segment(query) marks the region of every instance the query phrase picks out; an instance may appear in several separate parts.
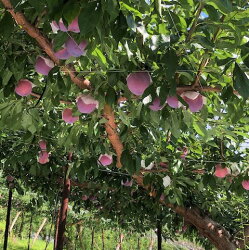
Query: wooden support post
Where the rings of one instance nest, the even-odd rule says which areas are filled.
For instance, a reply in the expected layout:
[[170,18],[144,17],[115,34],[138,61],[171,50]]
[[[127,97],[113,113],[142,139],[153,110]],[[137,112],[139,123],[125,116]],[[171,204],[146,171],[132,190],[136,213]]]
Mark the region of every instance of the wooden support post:
[[38,237],[45,224],[47,220],[47,218],[44,218],[44,219],[38,230],[35,235],[33,240],[32,245],[34,244]]
[[157,221],[157,238],[158,246],[158,250],[162,250],[162,228],[161,221],[159,218]]
[[21,211],[20,211],[18,212],[17,213],[12,223],[11,224],[9,231],[10,234],[17,220],[21,213]]

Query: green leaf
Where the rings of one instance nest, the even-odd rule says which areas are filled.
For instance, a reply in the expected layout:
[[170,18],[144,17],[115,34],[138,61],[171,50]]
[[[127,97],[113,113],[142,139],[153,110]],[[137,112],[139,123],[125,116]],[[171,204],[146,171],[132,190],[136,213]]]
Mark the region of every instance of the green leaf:
[[174,50],[170,48],[166,52],[162,57],[162,62],[164,63],[165,67],[165,72],[168,79],[172,78],[174,75],[178,66],[178,58],[176,53],[175,50]]
[[196,35],[194,38],[195,41],[205,48],[208,49],[212,50],[214,47],[215,46],[213,42],[210,41],[207,37],[200,35]]
[[61,48],[68,38],[68,34],[65,32],[58,32],[58,33],[54,39],[53,42],[53,47],[55,51],[56,51],[60,49],[61,49]]
[[0,71],[4,68],[6,60],[6,57],[4,55],[0,55]]
[[107,61],[103,53],[97,48],[95,48],[93,52],[92,53],[92,54],[96,59],[102,68],[106,68],[107,64]]
[[96,4],[99,2],[95,1],[94,2],[90,2],[85,6],[84,7],[81,12],[78,19],[80,31],[81,35],[86,35],[94,30],[100,21],[101,19],[102,14],[101,13],[100,5]]
[[213,6],[223,13],[226,14],[228,14],[233,11],[233,8],[231,0],[208,0],[207,3]]
[[118,42],[124,37],[126,37],[128,26],[126,19],[123,13],[120,11],[118,16],[111,25],[111,29],[112,33],[113,36],[116,41],[117,42]]
[[196,132],[200,135],[204,137],[205,137],[207,133],[206,129],[202,123],[198,122],[194,122],[193,126]]
[[184,123],[188,126],[186,127],[191,127],[193,123],[193,119],[192,114],[188,111],[190,110],[184,110],[183,108],[182,113],[183,111],[183,117],[184,115],[183,119]]
[[45,6],[43,2],[42,1],[32,0],[28,0],[29,3],[34,9],[35,10],[39,13],[40,12],[44,9]]
[[142,13],[140,12],[136,9],[128,5],[123,2],[121,2],[120,5],[122,10],[125,9],[123,10],[127,10],[136,16],[140,17],[141,18],[142,17]]
[[181,134],[180,126],[180,122],[178,118],[176,113],[175,112],[171,112],[170,116],[171,118],[171,125],[170,130],[172,133],[172,134],[175,138],[179,138],[179,137]]
[[133,174],[136,172],[136,160],[133,159],[130,152],[128,150],[124,150],[122,153],[121,158],[121,162],[122,164],[129,173],[130,174],[132,175]]
[[78,16],[80,10],[80,6],[78,2],[74,0],[75,1],[70,0],[72,1],[68,1],[63,7],[63,16],[69,24],[74,20],[74,18]]
[[245,73],[241,70],[240,66],[236,63],[235,64],[235,69],[234,67],[233,75],[234,87],[243,98],[247,99],[249,96],[249,80]]
[[119,11],[118,4],[117,0],[107,0],[107,3],[105,4],[106,8],[106,10],[110,16],[110,21],[112,21],[119,15]]
[[5,87],[7,85],[9,81],[13,74],[8,68],[6,69],[5,70],[2,75],[2,83]]
[[2,37],[6,39],[10,36],[14,29],[14,24],[13,20],[11,16],[8,12],[5,12],[5,13],[3,17],[0,22],[0,37]]
[[116,95],[116,93],[114,89],[110,87],[109,87],[107,91],[107,93],[105,97],[106,103],[112,106],[112,105],[116,103],[116,98],[117,100]]
[[119,110],[118,114],[119,112],[119,116],[121,120],[125,125],[130,126],[130,121],[128,115],[120,109]]

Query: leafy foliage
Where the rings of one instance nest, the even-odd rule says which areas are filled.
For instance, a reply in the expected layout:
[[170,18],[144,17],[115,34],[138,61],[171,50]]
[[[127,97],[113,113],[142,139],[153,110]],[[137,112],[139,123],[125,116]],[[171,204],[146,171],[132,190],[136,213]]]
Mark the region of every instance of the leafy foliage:
[[[245,214],[247,209],[239,205],[248,203],[248,191],[243,189],[241,182],[248,179],[248,129],[248,100],[249,95],[248,64],[248,22],[249,5],[246,0],[217,0],[137,1],[133,0],[61,1],[47,0],[39,1],[27,0],[23,1],[11,0],[15,10],[23,12],[29,21],[53,42],[53,50],[58,51],[70,36],[78,43],[86,39],[88,43],[85,56],[71,57],[52,69],[48,76],[37,74],[34,67],[37,57],[46,53],[14,21],[6,9],[0,5],[0,150],[1,167],[5,175],[11,174],[16,177],[16,189],[21,194],[28,188],[36,190],[43,194],[43,199],[53,201],[54,191],[60,189],[59,179],[63,177],[63,168],[67,163],[67,152],[73,152],[70,176],[73,181],[81,183],[87,182],[94,187],[83,191],[81,187],[74,187],[71,199],[73,210],[78,211],[82,208],[95,211],[99,216],[114,219],[118,218],[120,225],[134,228],[143,231],[154,225],[158,216],[162,216],[165,227],[169,229],[169,237],[175,237],[173,230],[183,224],[182,220],[166,208],[161,208],[154,199],[145,195],[145,191],[135,184],[131,187],[121,186],[121,180],[130,180],[133,174],[144,170],[141,166],[141,160],[145,160],[146,167],[154,161],[154,170],[162,169],[161,162],[168,165],[161,171],[144,171],[144,182],[157,190],[157,202],[163,193],[166,202],[189,207],[196,205],[232,231],[239,228],[239,223],[235,220],[238,206]],[[102,116],[103,107],[107,103],[113,107],[120,137],[125,149],[121,158],[124,168],[116,169],[116,156],[106,135],[105,128],[106,118]],[[140,97],[132,95],[127,86],[126,79],[130,72],[149,71],[153,82]],[[201,92],[206,98],[206,103],[200,112],[192,113],[182,96],[182,88],[190,88],[194,82],[198,87],[191,90]],[[82,93],[92,95],[99,103],[98,109],[90,114],[82,114],[76,109],[75,99]],[[79,77],[83,76],[91,82],[91,90],[80,90],[70,79],[63,68],[63,64],[75,67],[76,72]],[[33,92],[41,97],[38,101],[34,96],[22,97],[15,94],[14,90],[19,80],[24,78],[34,82]],[[61,18],[66,27],[78,16],[80,33],[58,31],[53,33],[50,26],[51,21],[59,22]],[[49,163],[42,165],[36,162],[39,150],[38,142],[42,139],[46,140],[50,154]],[[212,175],[218,162],[232,170],[230,176],[225,179],[218,179]],[[61,118],[62,111],[66,108],[72,108],[73,115],[81,117],[75,124],[66,124]],[[99,154],[113,154],[114,163],[106,168],[98,164]],[[168,96],[176,96],[185,108],[173,109],[165,103]],[[164,108],[157,112],[150,110],[149,105],[158,96]],[[96,204],[90,201],[82,202],[82,195],[97,196]],[[165,189],[162,179],[167,174],[173,182]],[[181,156],[184,147],[189,151],[185,158]],[[185,233],[190,237],[193,237],[191,229]],[[119,98],[125,98],[124,102],[119,102]]]

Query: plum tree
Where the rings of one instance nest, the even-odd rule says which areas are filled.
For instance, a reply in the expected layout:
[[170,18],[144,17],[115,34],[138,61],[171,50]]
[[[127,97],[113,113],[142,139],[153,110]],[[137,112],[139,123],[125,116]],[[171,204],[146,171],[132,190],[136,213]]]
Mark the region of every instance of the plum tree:
[[[1,145],[5,146],[1,153],[1,166],[6,175],[11,174],[25,186],[44,191],[45,198],[64,176],[64,183],[72,188],[71,199],[74,209],[81,209],[83,195],[97,198],[84,200],[84,208],[96,210],[99,216],[124,218],[139,230],[139,221],[143,220],[152,227],[160,217],[165,228],[175,229],[185,223],[191,225],[184,234],[190,238],[198,234],[193,232],[194,228],[218,249],[234,249],[239,245],[233,237],[239,229],[238,220],[230,218],[241,218],[237,210],[243,204],[243,214],[248,203],[248,99],[249,95],[248,62],[248,29],[247,20],[248,4],[246,0],[238,1],[169,1],[121,1],[111,0],[83,1],[66,2],[45,0],[40,2],[32,1],[1,0],[0,25],[0,51],[0,109]],[[24,92],[26,98],[21,98],[14,94],[20,79],[28,79],[36,85]],[[38,144],[41,138],[47,141],[50,150],[41,149],[37,160]],[[64,187],[65,199],[69,199],[69,190]],[[98,159],[107,152],[113,157]],[[73,152],[73,159],[69,161],[68,152]],[[95,184],[96,188],[93,193],[90,186]],[[129,226],[120,219],[120,224]],[[63,209],[65,218],[66,203]],[[202,239],[202,244],[209,244]]]

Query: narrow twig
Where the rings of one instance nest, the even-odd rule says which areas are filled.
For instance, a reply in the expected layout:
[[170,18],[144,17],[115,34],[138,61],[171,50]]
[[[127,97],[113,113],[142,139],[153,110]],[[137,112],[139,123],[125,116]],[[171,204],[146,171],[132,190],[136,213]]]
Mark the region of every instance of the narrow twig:
[[[204,68],[206,67],[210,60],[210,55],[208,55],[209,51],[206,49],[203,55],[203,57],[199,66],[194,82],[192,85],[193,88],[200,87],[200,77]],[[215,33],[212,39],[211,38],[211,42],[215,43],[220,32],[221,28],[219,27]],[[225,15],[223,15],[220,20],[221,23],[223,23],[225,18]]]
[[185,41],[185,42],[189,42],[190,41],[195,30],[197,26],[198,20],[203,8],[204,8],[204,4],[201,0],[197,9],[195,17],[191,27],[188,33],[188,35]]

